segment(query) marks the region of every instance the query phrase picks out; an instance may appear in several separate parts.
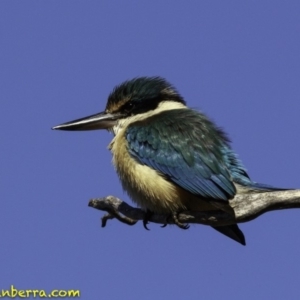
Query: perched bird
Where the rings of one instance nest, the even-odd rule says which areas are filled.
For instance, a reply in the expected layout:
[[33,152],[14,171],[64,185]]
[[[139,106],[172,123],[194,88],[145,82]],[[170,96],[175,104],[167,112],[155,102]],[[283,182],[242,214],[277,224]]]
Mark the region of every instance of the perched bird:
[[[185,210],[199,211],[212,210],[222,210],[233,213],[228,201],[238,193],[270,191],[279,189],[254,182],[250,179],[243,165],[231,147],[230,142],[224,131],[219,128],[206,116],[201,112],[188,108],[184,99],[174,87],[164,79],[160,77],[138,77],[123,83],[114,88],[108,98],[107,104],[104,112],[69,122],[53,127],[53,129],[74,131],[81,130],[107,129],[113,133],[114,137],[109,146],[113,156],[113,162],[124,189],[136,204],[146,211],[148,217],[153,213],[168,214],[178,226],[184,229],[189,227],[179,222],[177,215]],[[237,225],[232,225],[213,228],[245,246],[244,235]],[[143,222],[146,228],[147,216]]]

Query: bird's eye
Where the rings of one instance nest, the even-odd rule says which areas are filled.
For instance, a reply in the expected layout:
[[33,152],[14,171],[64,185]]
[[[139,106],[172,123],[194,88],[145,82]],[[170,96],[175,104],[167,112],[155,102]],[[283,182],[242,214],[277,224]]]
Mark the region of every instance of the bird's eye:
[[123,108],[125,110],[123,111],[129,112],[133,109],[135,105],[134,104],[133,102],[129,102],[125,104]]

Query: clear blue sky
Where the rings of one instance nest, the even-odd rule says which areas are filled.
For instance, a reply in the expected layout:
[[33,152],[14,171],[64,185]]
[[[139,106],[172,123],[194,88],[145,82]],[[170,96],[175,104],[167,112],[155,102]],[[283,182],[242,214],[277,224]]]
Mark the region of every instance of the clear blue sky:
[[107,96],[114,86],[124,80],[143,75],[159,75],[165,77],[176,86],[191,107],[200,109],[206,113],[229,133],[234,147],[254,180],[276,186],[300,188],[300,117],[300,1],[91,1],[87,0],[41,1],[19,1],[1,0],[0,5],[0,33],[1,181],[0,228],[1,236],[0,259],[0,289],[6,289],[12,284],[21,289],[80,289],[83,299],[299,299],[300,257],[300,210],[271,212],[240,226],[246,236],[247,246],[243,247],[205,226],[194,225],[187,232],[171,226],[164,229],[151,223],[147,232],[140,223],[132,227],[111,220],[103,230],[100,226],[101,212],[87,206],[89,198],[113,194],[131,203],[122,190],[111,163],[111,155],[106,148],[112,136],[106,132],[57,132],[49,130],[54,125],[101,111],[105,107]]

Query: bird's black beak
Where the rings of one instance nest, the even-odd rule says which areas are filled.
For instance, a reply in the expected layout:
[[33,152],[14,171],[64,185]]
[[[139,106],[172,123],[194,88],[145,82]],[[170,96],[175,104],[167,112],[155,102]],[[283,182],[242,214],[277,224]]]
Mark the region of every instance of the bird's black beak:
[[116,114],[112,114],[104,112],[103,112],[96,114],[83,118],[64,123],[56,126],[52,127],[52,129],[57,130],[78,131],[91,130],[104,129],[108,129],[116,125],[117,120],[119,119],[120,115]]

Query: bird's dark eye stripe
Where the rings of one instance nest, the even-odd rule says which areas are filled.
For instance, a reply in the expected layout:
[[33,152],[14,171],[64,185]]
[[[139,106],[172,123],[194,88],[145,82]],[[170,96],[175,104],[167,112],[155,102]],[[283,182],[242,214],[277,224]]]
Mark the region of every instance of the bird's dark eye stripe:
[[131,101],[124,104],[119,110],[120,112],[124,112],[124,111],[131,114],[133,113],[137,114],[138,113],[142,113],[147,111],[156,109],[160,101],[160,98],[148,98],[150,99],[136,100],[131,100]]

